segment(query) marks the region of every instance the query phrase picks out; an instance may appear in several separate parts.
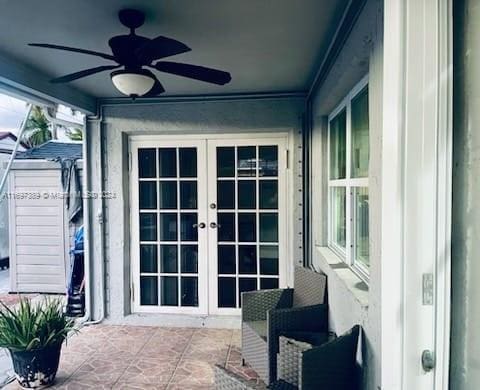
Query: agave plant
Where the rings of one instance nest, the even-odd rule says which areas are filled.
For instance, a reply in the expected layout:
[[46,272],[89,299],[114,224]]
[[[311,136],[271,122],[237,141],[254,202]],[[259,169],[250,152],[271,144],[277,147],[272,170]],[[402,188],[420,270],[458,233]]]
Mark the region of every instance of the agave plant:
[[62,309],[62,303],[60,299],[48,299],[38,304],[33,304],[29,299],[21,299],[17,308],[10,308],[1,302],[0,315],[0,346],[8,349],[11,351],[31,351],[59,345],[66,339],[69,333],[77,331],[74,325],[74,321],[65,316]]

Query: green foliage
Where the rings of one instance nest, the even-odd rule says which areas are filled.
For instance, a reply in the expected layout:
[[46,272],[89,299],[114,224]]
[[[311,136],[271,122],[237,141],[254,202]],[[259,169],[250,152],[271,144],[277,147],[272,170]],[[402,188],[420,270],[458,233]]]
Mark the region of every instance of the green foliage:
[[83,139],[83,133],[81,129],[77,128],[72,128],[74,129],[67,128],[65,131],[65,135],[73,141],[82,141]]
[[62,303],[60,299],[47,299],[39,304],[33,304],[27,299],[21,299],[17,308],[8,308],[5,304],[1,303],[0,316],[0,346],[15,351],[27,351],[41,349],[50,346],[57,345],[65,340],[70,332],[76,332],[73,319],[66,317],[62,309]]
[[38,106],[34,106],[27,120],[27,121],[22,141],[31,147],[39,146],[53,138],[51,126],[49,121],[43,112],[42,108]]

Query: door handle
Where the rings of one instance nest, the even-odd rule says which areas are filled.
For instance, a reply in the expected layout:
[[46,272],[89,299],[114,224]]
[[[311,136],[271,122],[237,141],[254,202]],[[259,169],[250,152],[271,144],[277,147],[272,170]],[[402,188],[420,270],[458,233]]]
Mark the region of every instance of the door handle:
[[424,350],[421,357],[422,367],[425,372],[428,372],[432,371],[435,367],[435,358],[434,353],[430,350]]
[[206,227],[206,224],[203,222],[202,222],[198,224],[196,223],[191,226],[194,228],[200,228],[202,229]]
[[222,225],[215,223],[217,222],[211,222],[210,225],[211,228],[214,229],[218,227],[219,229],[221,226]]

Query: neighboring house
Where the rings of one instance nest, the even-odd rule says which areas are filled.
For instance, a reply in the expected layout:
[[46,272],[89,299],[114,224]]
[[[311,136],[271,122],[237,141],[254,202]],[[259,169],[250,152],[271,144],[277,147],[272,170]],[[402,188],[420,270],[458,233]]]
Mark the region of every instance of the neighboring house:
[[[8,216],[8,202],[0,196],[0,260],[7,258],[9,255],[9,234],[8,225],[9,221]],[[14,148],[17,138],[15,135],[9,132],[0,132],[0,181],[4,173],[4,165],[9,159]],[[18,151],[22,151],[26,150],[26,146],[22,142],[19,146]],[[8,187],[3,191],[8,193]]]
[[[106,31],[125,32],[113,16],[116,2],[58,2],[35,10],[35,19],[23,2],[13,2],[0,14],[1,84],[46,105],[61,102],[86,114],[85,155],[86,308],[89,319],[119,324],[238,327],[242,292],[258,288],[292,287],[293,266],[311,267],[327,275],[329,312],[331,330],[340,334],[356,323],[362,325],[361,358],[364,390],[470,390],[480,388],[478,321],[480,317],[480,248],[479,123],[480,60],[478,47],[480,8],[475,0],[368,0],[296,1],[280,0],[273,2],[190,2],[186,11],[183,2],[151,2],[145,34],[179,36],[194,50],[181,54],[185,62],[215,66],[232,73],[232,83],[219,87],[158,73],[167,93],[154,98],[129,99],[118,94],[106,72],[68,84],[48,83],[49,78],[104,64],[81,54],[26,47],[35,40],[104,52],[108,49]],[[125,85],[145,88],[126,77]],[[56,21],[69,19],[69,30]],[[434,368],[423,358],[434,355]]]
[[74,221],[69,221],[62,181],[62,166],[61,161],[72,160],[76,161],[81,181],[83,171],[82,154],[82,144],[50,141],[42,145],[17,154],[9,176],[10,195],[8,199],[10,219],[10,292],[29,292],[64,293],[66,289],[66,280],[70,266],[70,251],[75,230],[83,223],[83,216],[79,215]]

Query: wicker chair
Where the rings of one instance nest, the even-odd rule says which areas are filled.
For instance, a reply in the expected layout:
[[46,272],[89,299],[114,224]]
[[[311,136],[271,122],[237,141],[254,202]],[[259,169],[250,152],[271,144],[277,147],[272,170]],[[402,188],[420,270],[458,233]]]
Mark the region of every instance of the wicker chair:
[[297,388],[289,383],[284,381],[277,381],[268,386],[262,383],[253,383],[252,381],[248,381],[236,374],[217,364],[214,368],[215,380],[215,390],[285,390],[297,390]]
[[279,381],[288,383],[296,388],[303,390],[328,389],[343,390],[354,390],[358,388],[356,368],[356,356],[360,327],[357,325],[341,336],[316,346],[309,343],[288,338],[280,335],[280,351],[278,355],[278,377]]
[[294,289],[281,289],[246,292],[242,294],[242,357],[257,373],[265,383],[269,384],[276,380],[276,356],[279,350],[279,336],[283,333],[291,331],[322,332],[328,332],[328,308],[324,301],[326,285],[326,276],[308,269],[296,266],[294,276]]

